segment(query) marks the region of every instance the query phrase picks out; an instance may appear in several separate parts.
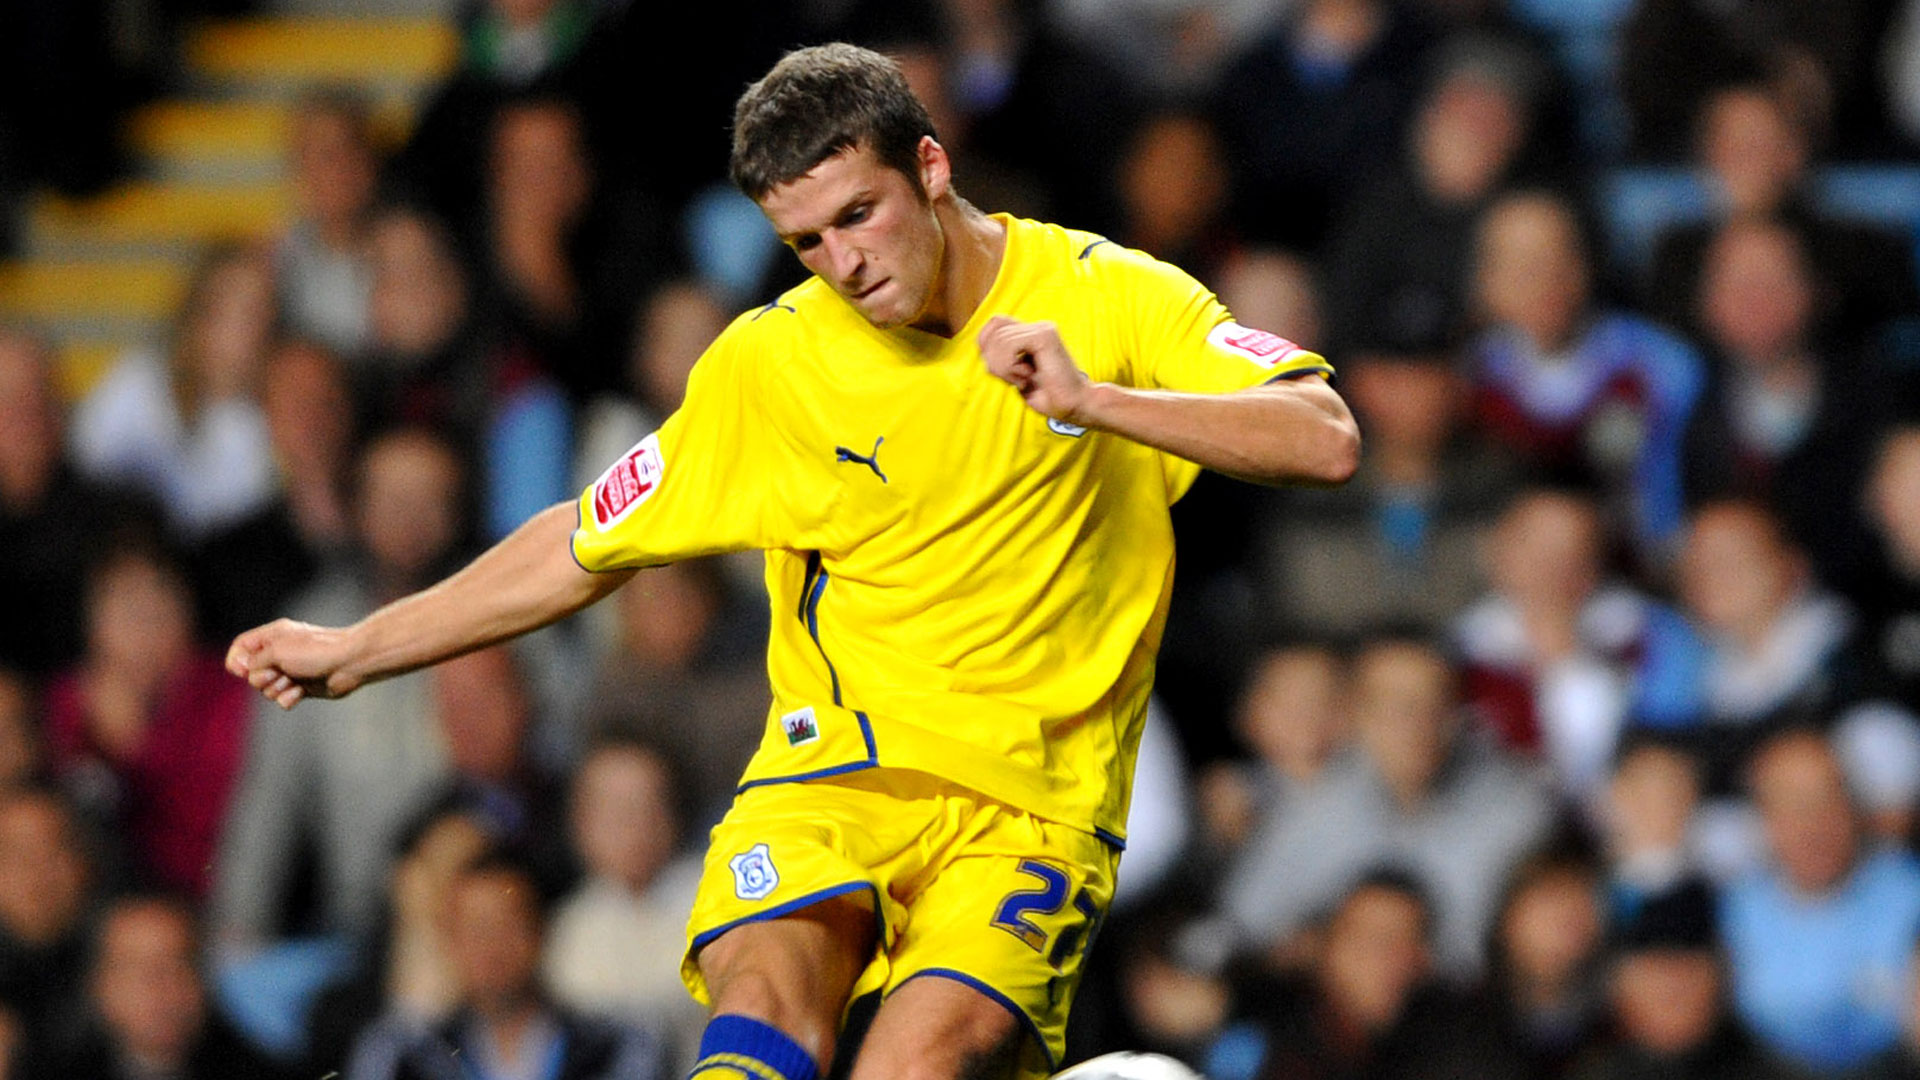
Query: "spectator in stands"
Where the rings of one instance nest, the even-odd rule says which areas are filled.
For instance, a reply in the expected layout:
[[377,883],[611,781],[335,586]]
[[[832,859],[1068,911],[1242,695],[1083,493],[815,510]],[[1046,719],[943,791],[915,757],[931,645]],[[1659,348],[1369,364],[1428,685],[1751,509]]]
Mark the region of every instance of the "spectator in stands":
[[[1909,978],[1905,997],[1901,1040],[1893,1047],[1856,1073],[1858,1080],[1911,1080],[1920,1075],[1920,981]],[[1911,962],[1920,971],[1920,946],[1916,946],[1916,957]]]
[[1888,320],[1917,311],[1920,301],[1910,240],[1894,231],[1826,216],[1816,204],[1811,190],[1812,134],[1776,86],[1746,79],[1721,87],[1703,100],[1697,117],[1694,155],[1712,196],[1713,213],[1708,221],[1675,225],[1657,238],[1645,297],[1648,311],[1661,320],[1698,336],[1704,324],[1696,300],[1714,236],[1726,222],[1745,217],[1777,218],[1805,239],[1806,257],[1815,279],[1825,284],[1809,323],[1821,345],[1851,348]]
[[434,803],[436,811],[457,807],[482,824],[496,847],[516,853],[534,874],[544,897],[556,896],[571,884],[573,868],[564,845],[555,841],[565,828],[560,786],[531,760],[529,736],[534,710],[520,664],[510,647],[498,646],[466,654],[429,670],[433,707],[451,776]]
[[1326,775],[1327,766],[1347,748],[1351,740],[1346,662],[1334,649],[1315,643],[1270,648],[1256,659],[1234,715],[1234,733],[1253,758],[1246,765],[1222,764],[1211,770],[1201,785],[1201,810],[1213,856],[1220,857],[1235,851],[1254,833],[1275,830],[1294,805]]
[[690,1066],[705,1013],[687,995],[679,977],[679,963],[699,869],[698,856],[680,857],[682,810],[670,760],[642,742],[611,738],[596,745],[584,758],[574,780],[570,834],[587,878],[556,908],[544,964],[545,980],[559,1002],[584,1012],[618,1016],[668,1035],[677,1065]]
[[1385,0],[1302,0],[1280,29],[1254,43],[1226,68],[1213,92],[1216,117],[1231,160],[1236,163],[1236,216],[1248,238],[1311,251],[1322,243],[1326,223],[1356,179],[1376,173],[1391,163],[1417,96],[1429,39],[1416,21]]
[[1327,921],[1321,946],[1306,980],[1242,986],[1239,1000],[1247,1018],[1229,1030],[1229,1035],[1253,1045],[1238,1049],[1237,1057],[1259,1055],[1259,1066],[1242,1073],[1266,1080],[1327,1080],[1355,1076],[1392,1080],[1437,1076],[1472,1076],[1496,1080],[1517,1080],[1529,1073],[1484,1006],[1447,989],[1435,960],[1438,911],[1415,879],[1383,870],[1364,876],[1342,894]]
[[1265,518],[1256,556],[1272,616],[1287,619],[1294,631],[1314,635],[1353,635],[1381,625],[1409,625],[1438,634],[1484,587],[1477,553],[1514,471],[1465,431],[1467,385],[1448,357],[1376,354],[1342,368],[1342,384],[1368,435],[1368,451],[1359,473],[1342,492],[1289,491]]
[[269,435],[259,404],[259,382],[275,323],[273,265],[263,252],[228,246],[206,256],[182,304],[169,349],[163,354],[138,348],[123,355],[75,409],[69,438],[78,467],[97,481],[127,486],[157,499],[180,537],[195,539],[256,512],[272,498],[276,485]]
[[1478,717],[1510,749],[1542,758],[1549,765],[1562,796],[1587,811],[1597,811],[1644,656],[1649,622],[1674,617],[1631,588],[1607,577],[1605,529],[1597,505],[1584,494],[1533,488],[1516,498],[1501,516],[1486,548],[1491,592],[1464,611],[1454,625],[1454,640],[1464,663],[1468,701]]
[[1868,0],[1834,0],[1812,5],[1793,0],[1740,0],[1726,4],[1694,0],[1638,0],[1624,30],[1615,64],[1631,119],[1633,156],[1669,162],[1684,157],[1701,105],[1717,87],[1734,80],[1757,80],[1771,87],[1806,129],[1846,154],[1869,154],[1885,149],[1884,122],[1871,77],[1876,4]]
[[1597,482],[1610,517],[1633,539],[1643,560],[1657,564],[1669,553],[1683,523],[1681,440],[1703,380],[1699,359],[1689,346],[1637,316],[1596,306],[1593,290],[1593,254],[1573,205],[1560,195],[1523,190],[1498,199],[1482,218],[1477,237],[1475,298],[1487,329],[1469,349],[1481,425],[1543,478]]
[[1606,812],[1601,820],[1601,842],[1607,862],[1607,889],[1611,910],[1631,913],[1651,897],[1661,895],[1697,879],[1705,871],[1697,846],[1695,814],[1701,799],[1701,774],[1696,760],[1677,743],[1644,734],[1630,735],[1617,756],[1607,790]]
[[207,538],[196,550],[194,583],[207,617],[206,639],[220,642],[276,616],[329,563],[340,557],[351,540],[351,513],[347,488],[353,448],[353,403],[342,361],[316,343],[295,339],[276,345],[265,370],[261,399],[280,479],[280,490],[273,501],[256,514]]
[[628,733],[656,746],[683,771],[692,828],[703,830],[718,821],[764,731],[770,699],[765,674],[741,645],[747,634],[736,624],[717,562],[680,562],[647,570],[623,589],[615,600],[619,621],[615,649],[601,660],[584,718],[589,734]]
[[1544,73],[1521,47],[1474,39],[1444,48],[1439,68],[1413,116],[1406,159],[1379,181],[1366,185],[1332,230],[1327,259],[1332,339],[1340,354],[1360,358],[1382,353],[1421,359],[1451,352],[1467,337],[1471,256],[1475,224],[1486,205],[1523,164],[1532,130],[1534,103],[1544,84]]
[[0,595],[8,599],[0,608],[0,665],[32,676],[47,675],[76,661],[84,647],[83,593],[87,574],[132,511],[72,468],[64,450],[63,418],[52,369],[53,359],[44,342],[17,331],[0,329]]
[[1490,951],[1489,982],[1508,1040],[1529,1061],[1531,1075],[1543,1078],[1564,1076],[1571,1061],[1602,1025],[1599,1004],[1599,958],[1606,926],[1599,871],[1590,860],[1578,855],[1554,853],[1535,857],[1522,864],[1510,881],[1496,917]]
[[454,1010],[458,993],[453,963],[445,937],[445,918],[453,888],[460,875],[496,850],[484,822],[463,808],[447,807],[429,817],[398,846],[385,893],[386,919],[372,947],[361,953],[352,972],[319,991],[306,1018],[305,1069],[314,1077],[344,1071],[361,1035],[384,1017],[386,1027],[418,1033],[443,1020]]
[[355,358],[352,367],[359,429],[367,432],[400,423],[435,426],[464,440],[475,439],[486,418],[490,388],[489,351],[473,323],[473,293],[452,236],[443,223],[424,210],[398,205],[378,210],[368,232],[373,276],[371,298],[369,350]]
[[1818,287],[1799,235],[1784,224],[1748,218],[1723,225],[1708,250],[1699,300],[1706,342],[1719,365],[1687,432],[1688,495],[1693,503],[1739,496],[1765,503],[1810,559],[1820,580],[1850,590],[1866,577],[1866,539],[1856,494],[1866,470],[1879,407],[1873,385],[1841,345],[1816,333],[1813,316]]
[[1836,755],[1822,735],[1802,730],[1779,733],[1756,751],[1750,772],[1752,794],[1764,822],[1773,865],[1729,887],[1723,898],[1723,934],[1728,950],[1733,996],[1739,1015],[1769,1049],[1800,1068],[1829,1075],[1861,1065],[1898,1041],[1906,1008],[1900,994],[1920,919],[1920,865],[1910,853],[1861,848],[1859,820]]
[[1893,429],[1880,442],[1865,493],[1868,513],[1880,547],[1879,572],[1872,584],[1854,593],[1865,617],[1855,651],[1866,670],[1862,696],[1893,700],[1910,712],[1920,713],[1920,425],[1909,423]]
[[11,1011],[31,1041],[62,1019],[82,990],[86,952],[86,920],[94,893],[94,871],[82,844],[74,814],[62,798],[49,790],[23,788],[0,792],[0,1005]]
[[1728,1012],[1722,963],[1715,932],[1716,917],[1710,895],[1696,889],[1656,897],[1623,912],[1611,936],[1606,987],[1613,1028],[1612,1037],[1596,1043],[1570,1073],[1573,1080],[1658,1080],[1677,1076],[1697,1080],[1786,1080],[1793,1075],[1760,1050]]
[[1690,627],[1673,635],[1660,634],[1652,647],[1663,670],[1645,680],[1635,710],[1642,722],[1691,739],[1701,752],[1710,792],[1729,791],[1754,743],[1772,728],[1796,722],[1825,724],[1851,678],[1852,661],[1844,649],[1853,620],[1846,603],[1811,580],[1807,558],[1783,533],[1778,520],[1757,504],[1734,501],[1709,504],[1694,515],[1679,562],[1678,589]]
[[568,248],[589,207],[595,181],[587,156],[579,117],[564,101],[535,99],[504,106],[493,121],[487,177],[490,220],[487,270],[505,300],[516,308],[516,319],[532,324],[533,330],[565,338],[581,319],[583,302],[576,258]]
[[618,374],[600,357],[623,340],[634,294],[659,267],[651,252],[622,250],[639,244],[604,218],[605,200],[596,200],[596,176],[588,158],[582,122],[572,105],[557,98],[503,104],[493,119],[487,163],[485,217],[476,246],[481,254],[481,277],[503,335],[505,392],[517,389],[520,382],[540,375],[557,382],[579,400],[611,386]]
[[531,875],[511,860],[483,859],[457,876],[446,909],[445,936],[455,978],[457,1005],[451,1017],[418,1034],[396,1025],[381,1024],[362,1037],[347,1072],[347,1080],[494,1080],[534,1075],[583,1080],[658,1080],[667,1076],[660,1042],[638,1029],[581,1016],[551,1004],[539,986],[539,968],[546,918]]
[[394,185],[429,206],[447,221],[474,221],[483,202],[488,140],[499,108],[514,95],[539,94],[579,100],[591,78],[589,44],[596,19],[594,5],[585,0],[486,0],[475,7],[463,41],[459,67],[427,104],[405,148],[393,162]]
[[1059,0],[1051,5],[1052,14],[1079,43],[1104,54],[1110,63],[1147,83],[1156,96],[1180,96],[1202,90],[1214,81],[1221,66],[1233,58],[1233,52],[1241,43],[1266,35],[1293,5],[1289,3],[1274,4],[1263,0],[1194,0],[1173,4],[1113,3],[1108,0]]
[[[310,705],[291,715],[267,706],[257,713],[240,786],[225,835],[217,871],[212,911],[215,940],[224,949],[243,954],[280,936],[298,867],[289,854],[309,849],[316,863],[318,930],[364,938],[377,924],[386,861],[400,830],[424,808],[446,778],[446,756],[426,676],[406,676],[368,687],[370,697]],[[353,561],[333,566],[291,610],[294,617],[341,626],[433,579],[456,554],[461,541],[464,469],[446,442],[424,432],[405,430],[375,438],[362,452],[357,471],[355,509],[356,549]]]
[[380,162],[366,103],[342,93],[318,93],[300,102],[294,113],[289,156],[295,203],[292,220],[273,246],[281,308],[288,332],[313,340],[338,354],[353,355],[365,347],[369,336],[369,299],[373,278],[367,250],[368,228]]
[[1364,648],[1354,662],[1353,717],[1359,752],[1344,756],[1274,829],[1255,835],[1229,872],[1221,896],[1223,909],[1251,948],[1270,950],[1306,928],[1312,918],[1382,862],[1406,867],[1433,896],[1433,941],[1440,971],[1466,977],[1478,972],[1504,877],[1543,835],[1551,821],[1551,802],[1543,783],[1502,754],[1463,733],[1457,673],[1437,649],[1418,640],[1382,638]]
[[138,877],[150,885],[197,898],[209,891],[214,851],[242,761],[253,701],[224,670],[222,656],[198,646],[190,592],[179,569],[152,551],[125,549],[110,554],[96,569],[88,595],[88,649],[77,667],[53,683],[47,693],[47,737],[52,771],[82,807],[123,844]]
[[200,943],[196,917],[185,903],[169,898],[135,896],[116,901],[102,914],[91,951],[85,1027],[75,1035],[31,1055],[20,1071],[22,1080],[62,1080],[81,1077],[122,1080],[164,1077],[182,1080],[276,1080],[284,1073],[256,1051],[211,1008],[199,971]]
[[1116,175],[1121,222],[1114,239],[1180,266],[1203,281],[1216,280],[1217,270],[1230,253],[1236,239],[1228,217],[1229,176],[1220,141],[1208,116],[1195,109],[1165,109],[1146,118],[1135,131]]
[[1047,201],[1036,209],[1049,219],[1099,231],[1109,230],[1115,218],[1108,184],[1086,184],[1087,176],[1114,177],[1129,134],[1139,125],[1139,82],[1057,31],[1041,6],[1009,0],[942,0],[934,6],[953,66],[953,106],[960,115],[969,153],[991,165],[994,173],[1032,176]]
[[1915,838],[1914,824],[1920,809],[1920,718],[1891,702],[1874,701],[1847,709],[1832,731],[1832,739],[1861,815],[1865,843],[1908,848]]

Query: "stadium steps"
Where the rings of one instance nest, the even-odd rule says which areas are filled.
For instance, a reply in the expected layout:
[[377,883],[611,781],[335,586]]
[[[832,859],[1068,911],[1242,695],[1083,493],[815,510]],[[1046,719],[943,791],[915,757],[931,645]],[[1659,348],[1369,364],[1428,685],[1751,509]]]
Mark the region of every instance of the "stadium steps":
[[174,260],[32,261],[0,265],[0,321],[42,328],[59,344],[67,371],[63,375],[63,384],[78,390],[89,384],[88,376],[97,373],[101,352],[162,340],[169,319],[185,293],[189,271]]
[[31,201],[25,239],[30,252],[51,258],[175,256],[188,260],[207,243],[258,239],[271,233],[286,214],[290,198],[283,183],[238,185],[198,184],[142,180],[121,184],[99,196],[81,201],[45,194]]
[[19,261],[0,264],[0,321],[31,326],[57,343],[63,359],[62,385],[75,395],[83,392],[120,351],[163,341],[194,264],[210,243],[256,240],[276,232],[291,204],[285,158],[295,100],[303,93],[322,88],[347,88],[369,100],[382,131],[402,137],[419,105],[458,60],[459,38],[448,22],[423,16],[352,18],[335,15],[248,18],[209,24],[190,33],[181,51],[188,93],[144,107],[128,118],[126,141],[138,164],[134,177],[93,198],[77,200],[44,193],[29,197],[21,208]]
[[190,76],[208,85],[223,88],[241,87],[255,96],[290,96],[318,86],[351,85],[377,98],[410,95],[440,79],[457,61],[460,40],[450,25],[439,19],[395,18],[268,17],[233,20],[206,27],[190,36],[184,50]]
[[185,184],[254,184],[281,180],[285,174],[285,150],[292,123],[292,107],[285,102],[244,100],[226,102],[214,101],[170,100],[143,107],[130,118],[126,135],[132,151],[144,163],[144,173],[152,179]]

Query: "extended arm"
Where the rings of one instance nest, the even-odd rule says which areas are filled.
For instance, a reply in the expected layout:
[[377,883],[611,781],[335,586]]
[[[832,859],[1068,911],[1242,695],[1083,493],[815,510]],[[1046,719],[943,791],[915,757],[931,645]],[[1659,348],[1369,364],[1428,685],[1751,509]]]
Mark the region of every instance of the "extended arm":
[[326,628],[284,619],[247,631],[234,640],[227,657],[227,668],[286,709],[306,696],[339,697],[368,682],[413,670],[517,635],[558,620],[611,593],[632,576],[632,570],[592,574],[573,561],[570,540],[578,515],[573,503],[563,503],[542,511],[458,572],[438,584],[387,605],[348,628]]
[[1015,387],[1031,407],[1048,416],[1080,426],[1118,434],[1223,473],[1255,483],[1329,485],[1343,484],[1357,468],[1360,439],[1357,425],[1343,400],[1321,377],[1309,375],[1226,394],[1202,394],[1140,389],[1090,381],[1068,354],[1052,323],[1021,323],[1003,316],[989,322],[979,340],[989,370]]

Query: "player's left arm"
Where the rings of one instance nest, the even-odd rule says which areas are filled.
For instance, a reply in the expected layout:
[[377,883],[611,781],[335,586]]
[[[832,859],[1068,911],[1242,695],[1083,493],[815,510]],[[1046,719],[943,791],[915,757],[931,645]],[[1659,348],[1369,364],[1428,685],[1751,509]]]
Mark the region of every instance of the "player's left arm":
[[1019,321],[1002,315],[987,322],[978,343],[989,371],[1018,390],[1028,405],[1046,416],[1079,426],[1120,435],[1228,475],[1259,484],[1339,485],[1349,479],[1359,464],[1360,437],[1355,419],[1337,392],[1316,373],[1226,393],[1193,393],[1129,387],[1090,380],[1070,355],[1052,323]]

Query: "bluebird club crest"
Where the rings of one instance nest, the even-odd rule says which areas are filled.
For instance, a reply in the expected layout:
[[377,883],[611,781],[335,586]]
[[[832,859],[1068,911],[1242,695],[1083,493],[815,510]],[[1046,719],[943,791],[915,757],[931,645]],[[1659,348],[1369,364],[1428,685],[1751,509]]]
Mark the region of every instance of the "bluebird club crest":
[[758,843],[743,853],[733,856],[728,862],[734,876],[736,896],[744,900],[760,900],[769,895],[778,885],[779,877],[771,859],[767,843]]

